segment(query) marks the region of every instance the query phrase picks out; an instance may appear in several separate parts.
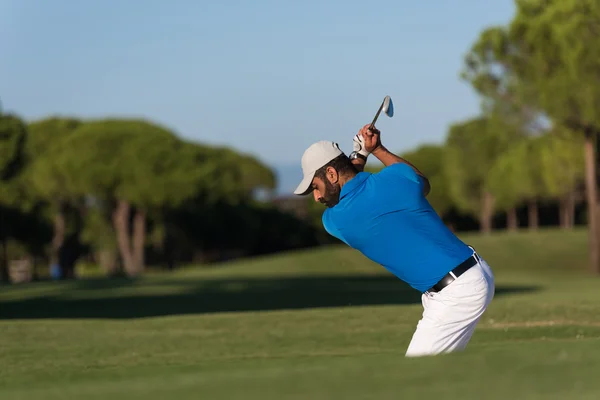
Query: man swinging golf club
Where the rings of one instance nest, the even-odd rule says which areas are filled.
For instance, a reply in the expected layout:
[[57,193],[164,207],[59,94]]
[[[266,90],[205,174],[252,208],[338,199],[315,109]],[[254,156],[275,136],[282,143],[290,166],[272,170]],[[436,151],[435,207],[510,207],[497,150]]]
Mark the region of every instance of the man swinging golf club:
[[[307,195],[312,192],[315,199],[328,207],[323,214],[322,221],[328,233],[380,264],[422,294],[423,313],[406,352],[407,357],[424,356],[463,350],[469,341],[479,320],[494,296],[494,276],[488,264],[469,246],[457,238],[445,225],[426,199],[430,189],[429,181],[416,167],[406,160],[388,151],[381,143],[379,130],[369,124],[364,126],[354,138],[354,150],[348,158],[340,149],[337,143],[322,141],[314,143],[304,152],[301,162],[304,177],[294,193],[298,195]],[[370,153],[385,165],[379,173],[364,172],[364,166]]]

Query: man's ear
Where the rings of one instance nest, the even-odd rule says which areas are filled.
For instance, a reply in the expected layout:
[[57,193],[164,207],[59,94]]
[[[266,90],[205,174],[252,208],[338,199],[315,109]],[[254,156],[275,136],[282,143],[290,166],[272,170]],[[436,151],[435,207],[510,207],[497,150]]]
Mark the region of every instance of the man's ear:
[[332,167],[331,166],[327,168],[326,173],[326,177],[329,181],[332,184],[336,184],[339,180],[339,175],[337,171]]

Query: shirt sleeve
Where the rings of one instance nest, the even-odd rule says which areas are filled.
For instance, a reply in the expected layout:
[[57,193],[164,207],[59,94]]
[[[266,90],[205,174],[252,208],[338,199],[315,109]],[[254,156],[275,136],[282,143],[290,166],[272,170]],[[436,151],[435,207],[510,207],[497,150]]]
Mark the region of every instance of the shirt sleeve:
[[399,163],[392,164],[382,169],[379,173],[380,174],[395,178],[405,179],[417,184],[422,187],[424,183],[423,177],[416,173],[416,171],[409,165],[403,162],[397,162]]
[[349,245],[347,241],[345,240],[340,231],[335,225],[331,217],[330,210],[325,210],[325,211],[322,216],[322,219],[323,225],[326,231],[332,236],[340,240],[346,244]]

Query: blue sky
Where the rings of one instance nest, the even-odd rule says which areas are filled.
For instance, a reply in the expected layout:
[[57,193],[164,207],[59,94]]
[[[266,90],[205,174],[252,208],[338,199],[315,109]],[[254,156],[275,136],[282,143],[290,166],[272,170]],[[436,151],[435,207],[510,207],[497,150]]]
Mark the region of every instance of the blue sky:
[[385,94],[392,96],[396,114],[392,119],[379,119],[383,143],[393,151],[406,151],[423,143],[443,141],[449,124],[479,112],[479,100],[458,76],[465,53],[484,27],[509,22],[514,10],[512,0],[481,1],[469,0],[400,0],[358,1],[354,0],[256,1],[146,0],[140,1],[95,0],[0,0],[0,95],[4,108],[31,120],[56,114],[89,117],[115,116],[148,118],[172,128],[180,136],[209,144],[226,145],[254,154],[272,166],[298,166],[303,150],[314,141],[325,139],[339,142],[344,151],[351,151],[351,139],[360,127],[371,120]]

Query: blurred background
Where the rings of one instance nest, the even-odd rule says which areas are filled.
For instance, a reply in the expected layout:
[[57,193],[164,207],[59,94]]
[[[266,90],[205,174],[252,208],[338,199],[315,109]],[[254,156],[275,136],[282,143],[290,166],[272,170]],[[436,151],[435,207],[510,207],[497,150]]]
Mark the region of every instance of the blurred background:
[[[481,392],[465,393],[465,386],[487,390],[491,381],[503,387],[488,396],[535,398],[597,398],[599,387],[591,365],[598,362],[599,315],[597,279],[600,269],[598,211],[598,135],[600,128],[600,4],[599,0],[383,1],[159,1],[0,0],[0,357],[13,367],[0,369],[0,397],[29,398],[116,398],[112,394],[158,396],[169,383],[181,382],[179,398],[204,393],[262,397],[267,389],[277,399],[294,386],[312,399],[359,395],[396,398],[398,383],[407,395],[440,395],[455,384],[457,398],[481,398]],[[431,362],[423,369],[397,364],[420,316],[420,297],[397,279],[327,234],[320,223],[324,205],[292,193],[302,176],[300,162],[304,149],[317,140],[333,140],[349,155],[354,134],[372,119],[386,94],[394,100],[395,116],[377,120],[384,146],[418,166],[431,180],[430,202],[449,228],[482,253],[497,274],[497,295],[474,340],[474,355],[457,368],[452,360]],[[424,388],[416,383],[430,380],[418,374],[437,370],[449,381]],[[215,379],[185,378],[177,368],[197,368]],[[364,368],[378,372],[378,377],[359,386]],[[306,361],[307,375],[299,374],[295,361],[311,354]],[[367,171],[378,172],[382,163],[370,156]],[[246,388],[236,392],[229,378]],[[473,372],[453,379],[452,371]],[[259,389],[261,380],[279,382]],[[134,375],[148,378],[134,385]],[[562,365],[551,372],[543,366]]]
[[[135,275],[149,268],[172,269],[182,264],[211,262],[333,243],[320,225],[321,206],[291,193],[301,178],[300,158],[305,148],[316,140],[335,140],[349,154],[354,133],[371,119],[384,96],[392,95],[397,115],[379,122],[385,146],[417,164],[434,182],[430,202],[453,230],[462,231],[585,225],[583,136],[567,123],[571,115],[552,117],[540,98],[530,101],[530,82],[522,82],[504,29],[514,16],[515,6],[510,0],[488,4],[463,1],[434,4],[427,2],[384,2],[370,8],[361,2],[258,2],[210,3],[186,1],[100,2],[0,1],[1,33],[0,92],[2,105],[1,268],[3,281],[8,280],[10,265],[31,266],[26,279],[71,278],[87,273]],[[370,159],[368,168],[375,172],[382,164]]]

